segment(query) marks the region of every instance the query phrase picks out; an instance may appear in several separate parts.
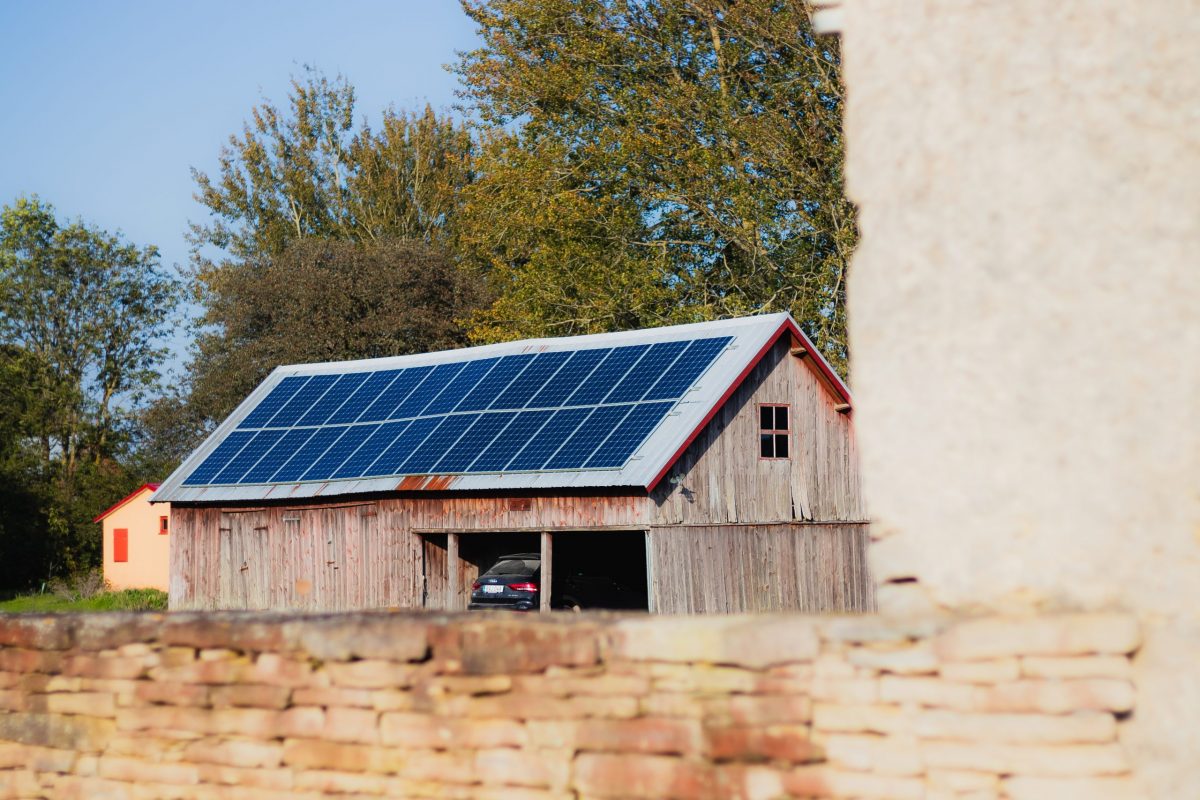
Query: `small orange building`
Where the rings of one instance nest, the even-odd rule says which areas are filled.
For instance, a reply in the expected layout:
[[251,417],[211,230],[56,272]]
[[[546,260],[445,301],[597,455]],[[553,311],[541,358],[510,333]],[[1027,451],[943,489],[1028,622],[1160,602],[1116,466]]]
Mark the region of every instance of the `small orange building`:
[[161,503],[152,506],[148,500],[159,485],[149,483],[143,485],[96,517],[94,521],[103,524],[103,575],[113,589],[144,588],[168,589],[169,563],[169,535],[170,529],[169,504]]

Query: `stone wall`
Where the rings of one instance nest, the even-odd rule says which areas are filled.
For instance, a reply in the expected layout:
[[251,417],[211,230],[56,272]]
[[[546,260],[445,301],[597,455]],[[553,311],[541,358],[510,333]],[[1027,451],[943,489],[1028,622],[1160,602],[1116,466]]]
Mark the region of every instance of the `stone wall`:
[[0,618],[0,797],[101,798],[536,798],[1120,798],[1136,796],[1117,732],[1135,704],[1129,657],[1139,645],[1139,628],[1130,616],[1074,615],[1027,618],[730,617],[452,616],[393,614],[318,617],[152,614]]

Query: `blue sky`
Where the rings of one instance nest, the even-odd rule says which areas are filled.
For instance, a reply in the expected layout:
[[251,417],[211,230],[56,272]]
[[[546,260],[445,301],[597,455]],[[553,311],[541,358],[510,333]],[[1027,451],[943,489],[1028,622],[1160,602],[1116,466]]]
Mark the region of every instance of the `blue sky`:
[[[385,106],[449,108],[454,102],[455,78],[442,67],[455,60],[455,52],[476,45],[474,27],[455,0],[340,0],[336,3],[301,0],[82,2],[78,0],[0,0],[0,205],[33,192],[55,205],[61,217],[78,217],[111,231],[120,230],[132,243],[158,245],[164,265],[187,263],[187,221],[203,219],[201,207],[192,199],[191,167],[215,173],[219,148],[264,97],[283,104],[291,76],[310,63],[332,76],[341,71],[357,89],[359,115],[376,122]],[[181,329],[173,339],[176,366],[186,340]]]

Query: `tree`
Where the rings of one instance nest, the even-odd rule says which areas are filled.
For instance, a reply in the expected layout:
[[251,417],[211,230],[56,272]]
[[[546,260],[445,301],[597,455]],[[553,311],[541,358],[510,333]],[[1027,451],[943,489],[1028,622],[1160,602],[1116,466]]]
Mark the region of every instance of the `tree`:
[[[790,309],[834,364],[845,364],[844,299],[846,267],[856,236],[853,209],[843,194],[839,59],[835,41],[815,38],[805,2],[792,0],[463,0],[464,9],[479,26],[484,45],[463,55],[456,68],[464,84],[463,100],[493,134],[476,161],[477,180],[464,190],[459,239],[477,262],[488,265],[496,302],[476,319],[472,334],[481,339],[591,330]],[[622,287],[629,293],[606,304],[594,293]]]
[[282,364],[379,357],[452,348],[465,344],[465,334],[454,318],[461,308],[472,307],[475,286],[442,250],[418,241],[397,240],[363,243],[308,238],[297,241],[278,256],[263,263],[229,264],[222,271],[215,302],[208,307],[207,319],[214,324],[214,332],[200,335],[193,367],[192,402],[202,409],[232,409],[273,369]]
[[119,461],[128,452],[132,416],[155,381],[165,350],[160,346],[179,296],[178,282],[159,268],[156,248],[140,248],[81,221],[59,224],[52,207],[33,196],[0,209],[0,416],[0,481],[5,485],[0,524],[0,580],[11,586],[93,566],[99,562],[99,536],[91,517],[126,492],[135,479]]
[[386,110],[379,130],[355,121],[355,90],[344,78],[329,79],[310,69],[302,80],[294,80],[285,110],[265,101],[253,110],[251,121],[222,151],[218,179],[194,170],[198,200],[208,212],[208,221],[192,225],[194,290],[204,308],[191,369],[190,416],[205,428],[224,417],[272,368],[286,362],[391,355],[459,345],[465,342],[458,320],[474,309],[477,281],[468,279],[448,255],[461,189],[472,180],[470,135],[464,128],[425,109],[420,115]]

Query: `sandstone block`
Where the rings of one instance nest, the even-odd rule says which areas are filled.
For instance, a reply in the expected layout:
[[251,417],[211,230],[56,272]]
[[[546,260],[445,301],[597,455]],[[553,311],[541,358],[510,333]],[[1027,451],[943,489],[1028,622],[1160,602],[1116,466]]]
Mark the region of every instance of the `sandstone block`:
[[925,787],[923,781],[917,778],[898,776],[883,776],[822,766],[800,768],[784,775],[784,787],[790,794],[805,797],[850,797],[877,800],[925,800]]
[[326,664],[323,671],[327,674],[335,686],[344,688],[365,689],[375,689],[407,687],[412,684],[417,668],[409,664],[378,660],[363,660],[354,662]]
[[922,774],[924,766],[917,740],[910,736],[886,736],[855,734],[831,734],[823,737],[822,747],[830,767],[840,770],[847,769],[887,776],[914,776]]
[[59,693],[46,695],[46,710],[52,713],[63,714],[74,714],[92,717],[101,717],[114,718],[116,713],[116,705],[114,695],[106,692],[80,692],[76,693]]
[[551,751],[526,751],[511,749],[485,749],[475,752],[474,765],[475,774],[481,777],[488,785],[506,785],[545,788],[564,787],[569,780],[570,760],[568,754]]
[[296,647],[312,657],[326,661],[346,661],[352,658],[401,662],[423,661],[429,653],[428,623],[420,619],[392,614],[356,614],[351,616],[339,615],[312,618],[284,623],[281,627],[283,637],[290,647]]
[[717,761],[777,761],[799,764],[815,760],[819,757],[818,749],[813,745],[808,727],[803,725],[779,725],[775,726],[744,726],[709,728],[705,730],[706,747],[705,752],[707,757]]
[[1004,795],[1012,800],[1146,800],[1147,795],[1138,786],[1133,778],[1128,776],[1103,778],[1036,778],[1023,776],[1009,778],[1003,781]]
[[1033,711],[1056,714],[1087,710],[1122,712],[1132,710],[1135,697],[1132,684],[1128,681],[1101,679],[1077,680],[1029,680],[987,687],[977,695],[977,707],[982,710],[995,711]]
[[1128,771],[1129,765],[1122,749],[1117,744],[1087,745],[1050,745],[1040,746],[929,741],[921,744],[923,758],[928,766],[938,768],[990,772],[1003,775],[1012,774],[1035,777],[1084,777],[1121,774]]
[[881,672],[907,675],[930,674],[937,672],[938,660],[928,641],[896,646],[862,646],[851,648],[846,655],[848,662],[854,666],[867,668]]
[[913,715],[912,730],[919,736],[926,739],[956,740],[970,742],[995,742],[1021,744],[1062,744],[1111,742],[1116,740],[1116,721],[1110,713],[1083,711],[1065,715],[993,713],[969,713],[935,710],[925,710]]
[[715,770],[715,794],[722,798],[736,798],[740,800],[773,800],[787,796],[784,789],[782,771],[765,765],[751,765],[728,764],[718,766]]
[[523,729],[527,733],[529,744],[535,747],[575,750],[577,742],[577,737],[580,721],[572,720],[530,720],[524,724]]
[[325,710],[325,724],[322,730],[322,738],[332,741],[372,744],[379,742],[378,713],[373,710],[341,707],[333,707]]
[[741,666],[758,669],[778,664],[812,661],[820,651],[816,622],[802,617],[729,616],[725,617],[657,617],[623,620],[614,625],[611,640],[611,650],[615,658],[636,661],[696,662]]
[[296,688],[329,686],[329,679],[323,672],[316,674],[308,662],[287,658],[277,653],[262,653],[255,661],[252,668],[244,671],[246,681],[263,684]]
[[1017,680],[1021,674],[1021,664],[1018,659],[1010,657],[1000,659],[973,661],[945,662],[940,664],[938,672],[945,681],[984,684],[1008,682]]
[[713,768],[706,764],[668,756],[585,753],[576,758],[574,768],[574,786],[581,794],[596,797],[636,798],[640,800],[705,800],[716,797],[716,788],[713,783]]
[[1104,678],[1123,680],[1129,680],[1132,676],[1132,664],[1126,656],[1090,656],[1061,658],[1045,657],[1028,657],[1021,659],[1020,666],[1022,675],[1032,678],[1057,678],[1061,679]]
[[134,699],[142,703],[151,704],[162,704],[186,706],[204,706],[209,704],[209,698],[210,688],[205,685],[169,682],[165,683],[154,681],[138,681],[134,689]]
[[204,739],[191,742],[182,746],[181,759],[188,762],[217,764],[245,768],[274,768],[280,765],[282,758],[282,745],[277,742],[243,738],[232,739]]
[[577,733],[576,746],[579,750],[622,753],[673,754],[686,755],[698,752],[701,746],[701,727],[695,720],[641,718],[626,720],[589,719],[580,722]]
[[885,676],[880,679],[879,696],[882,701],[893,703],[908,703],[932,707],[947,708],[967,711],[975,709],[979,703],[980,687],[969,684],[957,683],[936,678]]
[[37,672],[53,674],[59,672],[64,656],[62,652],[51,650],[37,650],[17,648],[1,648],[0,653],[0,670],[17,673],[33,673]]
[[220,686],[211,690],[211,703],[215,708],[236,707],[249,707],[271,709],[284,709],[290,704],[291,691],[288,687],[257,684],[242,684],[229,686]]
[[196,765],[177,763],[161,763],[123,757],[101,756],[98,762],[98,772],[101,778],[137,783],[142,782],[151,782],[167,784],[197,784],[201,779]]
[[813,730],[825,733],[861,733],[902,734],[912,730],[912,714],[908,710],[895,705],[849,705],[826,703],[815,703],[813,710]]
[[321,736],[325,726],[325,710],[320,708],[296,706],[279,712],[277,719],[278,731],[278,736],[289,737],[316,738]]
[[940,658],[949,661],[989,659],[1010,656],[1066,656],[1090,654],[1125,654],[1136,650],[1141,641],[1139,625],[1133,616],[1119,614],[1066,614],[1033,618],[988,618],[958,623],[939,635],[933,643]]
[[524,727],[516,721],[504,719],[459,719],[439,717],[415,713],[393,712],[383,714],[380,721],[380,736],[383,744],[418,749],[447,749],[455,747],[474,748],[521,747],[528,743],[529,737]]
[[486,622],[464,621],[432,629],[430,635],[434,661],[471,675],[538,673],[551,666],[581,667],[595,665],[599,660],[599,627],[572,620],[569,624],[562,621],[536,619],[510,621],[494,618]]
[[298,706],[330,706],[374,708],[374,699],[381,693],[369,690],[340,688],[296,688],[292,694],[292,702]]
[[970,792],[989,792],[997,794],[1000,786],[1000,780],[997,775],[991,773],[962,770],[928,769],[925,774],[927,786],[934,789],[965,793]]
[[257,790],[266,790],[282,792],[291,790],[294,783],[293,773],[290,769],[278,768],[269,769],[257,768],[250,769],[214,763],[199,763],[195,765],[205,789],[201,791],[201,796],[213,791],[211,785],[234,786],[246,791]]
[[0,619],[0,647],[27,648],[31,650],[68,650],[73,644],[73,620],[56,615],[19,615],[3,615]]
[[814,677],[810,690],[811,697],[815,700],[839,703],[856,704],[873,703],[880,699],[880,686],[879,679],[873,678],[826,678]]
[[388,779],[382,775],[325,770],[304,770],[295,773],[294,788],[298,791],[309,791],[335,795],[342,794],[373,795],[388,795]]
[[102,750],[116,728],[111,719],[16,712],[0,715],[0,740],[76,751],[95,752]]

